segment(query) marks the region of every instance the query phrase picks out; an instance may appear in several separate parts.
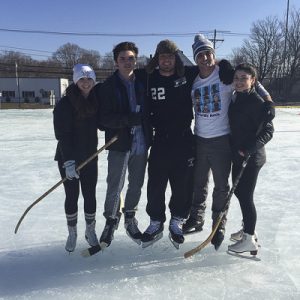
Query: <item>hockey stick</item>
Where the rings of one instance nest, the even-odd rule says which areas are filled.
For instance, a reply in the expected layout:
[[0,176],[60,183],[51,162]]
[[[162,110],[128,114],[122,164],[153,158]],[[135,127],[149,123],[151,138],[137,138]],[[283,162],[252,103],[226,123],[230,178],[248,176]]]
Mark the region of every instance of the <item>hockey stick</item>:
[[205,241],[204,241],[199,245],[191,250],[184,253],[184,258],[187,258],[199,252],[209,244],[213,238],[215,234],[225,215],[230,203],[231,198],[235,190],[244,171],[247,165],[250,155],[248,155],[245,159],[242,164],[241,169],[235,180],[231,189],[228,195],[226,203],[224,210],[220,213],[215,224],[214,225],[210,234]]
[[[65,177],[62,179],[53,186],[36,200],[27,208],[19,220],[15,228],[15,234],[16,234],[20,225],[24,218],[33,206],[34,206],[49,194],[54,190],[60,185],[68,179]],[[92,155],[78,166],[75,171],[79,171],[80,170],[92,160],[101,152],[108,147],[118,139],[118,138],[119,137],[115,136],[104,145]]]

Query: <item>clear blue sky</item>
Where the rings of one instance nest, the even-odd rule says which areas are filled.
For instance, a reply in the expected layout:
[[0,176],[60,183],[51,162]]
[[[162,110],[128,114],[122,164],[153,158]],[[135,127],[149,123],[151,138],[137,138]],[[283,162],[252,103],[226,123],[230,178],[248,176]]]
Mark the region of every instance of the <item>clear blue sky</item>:
[[[116,1],[110,0],[106,1],[96,0],[9,0],[1,2],[0,33],[0,51],[7,50],[19,51],[38,59],[46,59],[61,46],[67,42],[74,43],[86,49],[99,51],[101,55],[111,51],[114,45],[125,40],[135,41],[140,50],[140,54],[149,55],[153,53],[158,42],[163,39],[169,38],[176,42],[187,56],[192,59],[191,46],[193,42],[194,33],[201,31],[213,32],[216,28],[218,39],[224,39],[224,42],[216,42],[217,57],[225,57],[231,54],[233,48],[241,46],[243,39],[247,38],[253,23],[269,16],[278,16],[283,20],[286,12],[287,0],[250,0],[246,1],[240,0],[212,0],[204,1],[198,0],[188,1],[157,0],[147,1],[138,0]],[[6,32],[1,29],[37,30],[44,31],[85,33],[126,34],[166,34],[159,36],[82,36]],[[300,0],[290,0],[290,10],[300,8]],[[222,31],[239,34],[235,36],[220,33]],[[207,35],[209,39],[213,37],[212,33]],[[174,36],[174,34],[183,34],[183,36]],[[40,50],[33,51],[25,49]]]

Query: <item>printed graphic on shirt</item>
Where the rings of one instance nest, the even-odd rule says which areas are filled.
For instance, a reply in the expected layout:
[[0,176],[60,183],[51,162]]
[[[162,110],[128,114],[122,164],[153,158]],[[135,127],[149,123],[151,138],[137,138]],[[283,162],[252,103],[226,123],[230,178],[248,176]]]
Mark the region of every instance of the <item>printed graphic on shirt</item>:
[[193,92],[193,97],[195,112],[198,115],[206,117],[211,117],[219,115],[219,113],[215,114],[209,114],[211,113],[215,113],[221,110],[221,102],[220,91],[219,82],[214,84],[194,89]]
[[160,100],[165,100],[165,89],[164,87],[160,87],[156,88],[152,87],[154,88],[151,88],[151,95],[153,100],[157,100],[162,101]]

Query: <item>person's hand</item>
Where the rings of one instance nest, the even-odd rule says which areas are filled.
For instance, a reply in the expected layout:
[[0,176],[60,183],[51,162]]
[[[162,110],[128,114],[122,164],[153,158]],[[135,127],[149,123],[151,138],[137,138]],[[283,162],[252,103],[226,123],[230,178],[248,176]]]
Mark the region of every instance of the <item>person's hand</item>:
[[79,175],[76,171],[76,165],[74,160],[68,160],[63,164],[63,168],[65,168],[65,170],[66,178],[69,180],[75,179],[73,178],[79,179]]
[[233,82],[234,70],[233,66],[231,64],[228,60],[222,59],[222,60],[218,62],[219,70],[219,77],[222,83],[228,85],[232,83]]
[[142,121],[142,117],[141,113],[137,112],[133,112],[129,114],[128,119],[128,125],[131,127],[141,125]]
[[264,120],[267,122],[269,122],[273,120],[275,116],[275,111],[274,102],[270,101],[265,101],[264,104]]

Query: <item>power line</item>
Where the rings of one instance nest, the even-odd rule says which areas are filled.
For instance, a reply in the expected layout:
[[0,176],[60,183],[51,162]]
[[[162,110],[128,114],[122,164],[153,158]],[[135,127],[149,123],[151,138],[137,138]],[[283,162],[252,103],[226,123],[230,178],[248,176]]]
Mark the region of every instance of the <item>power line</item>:
[[[7,28],[0,28],[0,31],[9,32],[19,33],[34,34],[58,35],[81,36],[93,36],[116,37],[138,37],[161,36],[180,37],[189,36],[193,36],[198,33],[209,34],[213,33],[213,30],[202,31],[194,32],[176,33],[172,32],[150,33],[118,33],[84,32],[68,32],[58,31],[36,30],[15,29]],[[221,30],[217,31],[225,35],[250,35],[247,33],[236,33],[229,31]]]

